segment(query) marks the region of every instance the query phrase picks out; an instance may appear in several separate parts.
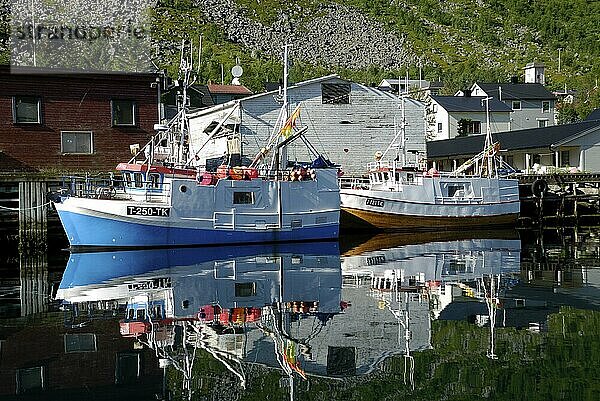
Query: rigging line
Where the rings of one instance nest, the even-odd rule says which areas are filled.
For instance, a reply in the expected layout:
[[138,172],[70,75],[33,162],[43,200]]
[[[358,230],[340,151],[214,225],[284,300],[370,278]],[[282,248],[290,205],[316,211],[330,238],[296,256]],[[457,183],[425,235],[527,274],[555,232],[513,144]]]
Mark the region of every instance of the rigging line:
[[51,204],[52,202],[49,201],[41,205],[20,209],[22,208],[12,208],[1,206],[0,205],[0,209],[4,210],[15,211],[22,211],[31,210],[39,208],[45,207]]

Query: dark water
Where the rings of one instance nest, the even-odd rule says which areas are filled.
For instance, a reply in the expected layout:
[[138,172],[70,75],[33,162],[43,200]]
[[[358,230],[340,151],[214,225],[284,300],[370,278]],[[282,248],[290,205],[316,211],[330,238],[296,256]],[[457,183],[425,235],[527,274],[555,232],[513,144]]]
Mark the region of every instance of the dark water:
[[506,231],[400,235],[384,234],[371,237],[345,236],[338,242],[101,252],[69,254],[60,230],[51,230],[46,245],[20,241],[17,235],[4,231],[0,271],[0,399],[113,400],[189,399],[208,400],[369,400],[373,399],[450,400],[600,400],[600,242],[597,228],[510,232]]

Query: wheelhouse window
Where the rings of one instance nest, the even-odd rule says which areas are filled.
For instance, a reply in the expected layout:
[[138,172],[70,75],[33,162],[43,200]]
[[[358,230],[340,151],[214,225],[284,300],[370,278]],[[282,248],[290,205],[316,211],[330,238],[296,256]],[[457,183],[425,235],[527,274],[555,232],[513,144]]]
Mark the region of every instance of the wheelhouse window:
[[126,187],[130,187],[132,186],[132,182],[131,175],[129,172],[124,172],[126,173],[123,173],[124,184]]
[[150,175],[149,173],[149,187],[152,188],[156,188],[154,189],[160,188],[161,183],[160,174],[155,173],[151,173]]
[[545,113],[549,113],[550,111],[550,101],[542,101],[542,112]]
[[512,109],[515,110],[521,110],[521,101],[519,100],[513,100],[512,103]]
[[80,154],[93,154],[93,135],[91,131],[61,131],[61,153]]
[[321,83],[322,99],[322,104],[350,104],[351,83]]
[[143,186],[144,177],[142,173],[136,173],[138,172],[134,173],[134,183],[136,188],[142,188]]
[[253,204],[254,202],[254,196],[253,192],[234,192],[233,195],[233,204]]
[[41,100],[39,97],[29,96],[13,96],[13,119],[14,123],[23,124],[41,124]]
[[111,100],[112,116],[112,126],[136,126],[136,103],[132,100]]

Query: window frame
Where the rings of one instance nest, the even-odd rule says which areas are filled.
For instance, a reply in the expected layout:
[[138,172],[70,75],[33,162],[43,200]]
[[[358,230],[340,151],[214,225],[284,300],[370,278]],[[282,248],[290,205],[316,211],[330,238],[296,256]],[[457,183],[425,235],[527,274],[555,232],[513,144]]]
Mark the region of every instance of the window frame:
[[[551,107],[550,101],[542,101],[542,113],[550,113],[550,109]],[[543,106],[546,104],[547,104],[547,109]]]
[[[232,200],[232,204],[235,205],[254,205],[255,203],[255,198],[254,191],[234,191],[233,193]],[[240,196],[248,197],[249,196],[249,202],[244,200],[248,200],[247,198],[240,198]]]
[[[37,96],[25,95],[13,95],[12,98],[12,103],[13,123],[15,124],[34,125],[38,125],[42,124],[42,101],[41,97]],[[37,103],[37,121],[18,121],[17,108],[17,100],[20,98],[24,98],[35,99]]]
[[[70,154],[77,155],[89,155],[94,154],[94,150],[93,131],[84,131],[68,130],[60,131],[60,140],[61,154],[66,155]],[[89,134],[89,152],[80,152],[74,151],[75,152],[65,151],[65,147],[63,141],[63,134]]]
[[[512,100],[511,105],[512,110],[522,110],[522,105],[521,100]],[[514,106],[518,104],[518,107]]]
[[437,125],[437,133],[442,133],[443,131],[443,124],[442,122],[438,122]]
[[[111,126],[116,127],[136,127],[138,118],[137,107],[137,102],[132,99],[111,99],[110,103],[111,109]],[[132,123],[122,123],[116,121],[115,108],[115,102],[131,102],[132,119]]]
[[[544,128],[548,127],[549,120],[547,119],[537,119],[537,128]],[[544,123],[543,124],[543,125],[540,124]]]
[[[476,120],[466,121],[466,135],[477,135],[482,133],[481,126],[482,126],[481,121]],[[477,130],[474,128],[478,128]]]
[[[37,391],[45,389],[46,385],[45,380],[45,366],[33,366],[26,368],[20,368],[16,369],[15,375],[16,385],[16,393],[21,394],[29,392]],[[28,388],[24,389],[21,377],[21,372],[27,371],[31,371],[34,369],[39,369],[40,377],[40,381],[41,387],[36,387]]]
[[[65,352],[66,354],[77,353],[84,353],[97,352],[97,339],[96,334],[92,333],[65,333],[64,336],[64,346]],[[69,336],[74,337],[76,337],[91,336],[93,340],[93,350],[88,349],[82,350],[69,350],[68,347],[68,343],[67,339]]]
[[[559,154],[560,160],[560,167],[565,167],[570,166],[570,151],[568,150],[561,150]],[[566,163],[565,164],[565,159],[566,159]],[[566,158],[564,156],[566,155]]]

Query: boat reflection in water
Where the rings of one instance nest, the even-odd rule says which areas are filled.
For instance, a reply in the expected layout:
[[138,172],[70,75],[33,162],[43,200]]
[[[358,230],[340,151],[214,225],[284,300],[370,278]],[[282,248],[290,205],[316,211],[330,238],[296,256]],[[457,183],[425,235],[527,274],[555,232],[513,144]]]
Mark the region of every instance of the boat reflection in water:
[[404,383],[414,388],[412,352],[431,348],[431,319],[444,318],[445,311],[459,298],[470,297],[485,309],[490,277],[519,271],[520,241],[516,239],[445,239],[408,245],[391,234],[355,245],[341,256],[337,242],[317,242],[209,248],[162,249],[71,254],[56,297],[68,304],[93,303],[121,310],[120,331],[123,337],[135,337],[137,344],[155,350],[161,366],[175,368],[183,374],[183,390],[192,393],[192,369],[198,348],[207,351],[237,376],[242,388],[248,383],[248,364],[259,364],[281,370],[289,380],[290,393],[294,392],[293,378],[312,376],[336,378],[369,374],[391,355],[402,355],[405,363]]
[[481,326],[490,326],[490,343],[487,356],[496,359],[494,335],[498,314],[506,312],[498,307],[507,300],[501,298],[500,294],[514,283],[520,272],[521,243],[515,231],[478,232],[470,233],[458,232],[445,232],[441,234],[420,234],[408,236],[404,234],[381,234],[347,250],[342,257],[342,271],[345,289],[349,287],[369,288],[370,295],[378,300],[380,307],[389,309],[396,318],[404,331],[405,383],[415,386],[411,375],[415,366],[409,351],[425,348],[430,342],[430,319],[453,320],[470,320]]
[[[281,367],[290,375],[294,372],[302,376],[314,365],[318,371],[318,362],[311,360],[310,333],[293,337],[291,331],[294,324],[296,333],[304,327],[312,327],[317,330],[345,307],[341,300],[341,275],[338,242],[287,244],[208,248],[165,249],[71,254],[56,297],[70,303],[101,302],[124,310],[124,317],[120,322],[121,335],[134,338],[156,351],[163,366],[172,365],[184,374],[184,389],[188,390],[196,348],[204,348],[238,376],[242,385],[246,383],[243,362],[250,361]],[[185,353],[172,352],[183,343]]]

